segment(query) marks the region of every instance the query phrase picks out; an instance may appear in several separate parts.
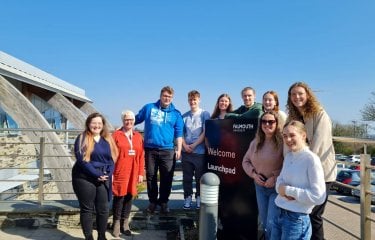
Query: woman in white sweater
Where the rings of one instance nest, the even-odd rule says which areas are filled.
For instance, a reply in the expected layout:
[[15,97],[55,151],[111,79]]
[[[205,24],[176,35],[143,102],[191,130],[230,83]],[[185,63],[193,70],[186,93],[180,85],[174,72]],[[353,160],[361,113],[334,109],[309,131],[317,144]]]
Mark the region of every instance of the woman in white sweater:
[[302,122],[293,120],[285,124],[283,131],[283,137],[284,143],[289,151],[285,156],[281,172],[276,182],[276,190],[278,195],[274,201],[279,208],[280,212],[279,216],[275,221],[273,226],[271,239],[306,240],[310,239],[312,231],[309,215],[315,205],[323,204],[326,196],[326,191],[322,166],[319,157],[310,150],[306,143],[306,139],[307,135],[305,127]]

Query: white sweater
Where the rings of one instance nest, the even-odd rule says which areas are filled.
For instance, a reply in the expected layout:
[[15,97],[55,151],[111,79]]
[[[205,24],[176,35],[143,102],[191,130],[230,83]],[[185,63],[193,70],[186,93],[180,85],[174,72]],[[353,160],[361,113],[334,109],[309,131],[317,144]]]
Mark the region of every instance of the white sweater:
[[286,195],[294,198],[296,200],[289,200],[279,194],[275,200],[276,205],[282,208],[290,211],[309,214],[315,205],[319,205],[323,203],[326,196],[324,174],[321,162],[318,156],[315,154],[306,146],[301,150],[297,152],[288,152],[284,159],[282,170],[276,182],[276,192],[281,184],[286,186]]

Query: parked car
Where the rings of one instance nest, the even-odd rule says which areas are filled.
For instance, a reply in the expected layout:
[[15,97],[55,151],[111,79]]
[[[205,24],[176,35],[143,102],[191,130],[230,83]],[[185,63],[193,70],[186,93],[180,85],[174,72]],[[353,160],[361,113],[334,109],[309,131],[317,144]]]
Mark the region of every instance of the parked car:
[[[375,180],[372,180],[371,183],[370,191],[372,192],[371,197],[371,203],[374,204],[375,204]],[[356,189],[352,189],[352,192],[351,192],[354,197],[360,198],[360,186],[357,186]]]
[[[346,184],[353,186],[358,186],[360,183],[360,172],[359,170],[343,169],[337,174],[336,181],[341,183]],[[343,194],[351,194],[351,188],[344,186],[342,186],[336,183],[333,183],[331,189]]]
[[344,161],[348,158],[348,156],[343,154],[335,154],[335,160]]
[[340,162],[336,164],[337,170],[337,172],[339,172],[343,169],[347,169],[348,168],[345,164],[345,163]]
[[349,155],[346,160],[347,162],[354,163],[360,163],[360,155]]

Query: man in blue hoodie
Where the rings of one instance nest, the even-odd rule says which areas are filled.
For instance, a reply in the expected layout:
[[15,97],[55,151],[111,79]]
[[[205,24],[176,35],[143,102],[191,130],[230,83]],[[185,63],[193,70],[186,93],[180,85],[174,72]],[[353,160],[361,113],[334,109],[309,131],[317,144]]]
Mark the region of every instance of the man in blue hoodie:
[[[160,98],[156,103],[150,103],[145,105],[138,113],[135,117],[135,124],[141,124],[144,120],[144,136],[145,158],[147,186],[147,190],[150,203],[146,211],[153,214],[158,204],[161,206],[160,212],[166,215],[169,211],[168,202],[171,191],[175,164],[176,159],[180,159],[181,155],[183,130],[184,125],[181,113],[175,108],[172,102],[174,91],[172,87],[166,86],[161,89]],[[160,175],[160,193],[158,193],[157,174],[159,169]]]

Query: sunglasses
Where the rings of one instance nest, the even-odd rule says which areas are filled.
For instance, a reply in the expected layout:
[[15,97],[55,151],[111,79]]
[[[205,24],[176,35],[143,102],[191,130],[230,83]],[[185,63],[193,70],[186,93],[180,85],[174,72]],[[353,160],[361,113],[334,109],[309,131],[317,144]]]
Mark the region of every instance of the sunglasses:
[[262,118],[261,123],[267,125],[272,125],[276,123],[276,120],[263,120]]

